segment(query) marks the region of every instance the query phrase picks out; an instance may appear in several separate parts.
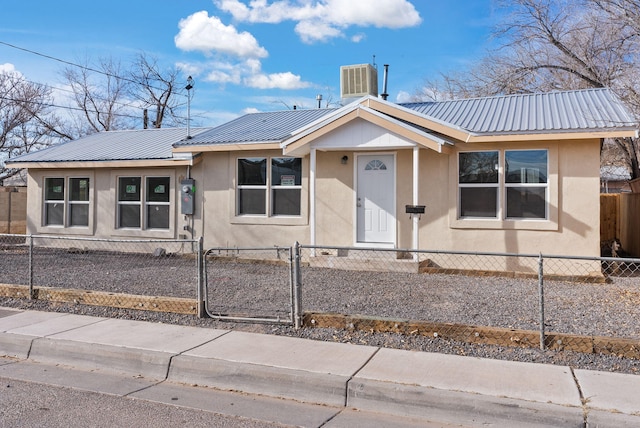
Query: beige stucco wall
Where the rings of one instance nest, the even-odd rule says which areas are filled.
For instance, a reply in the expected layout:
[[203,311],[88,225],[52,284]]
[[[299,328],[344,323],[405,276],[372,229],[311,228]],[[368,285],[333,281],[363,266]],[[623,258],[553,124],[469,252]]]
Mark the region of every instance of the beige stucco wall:
[[[186,167],[143,169],[29,170],[27,233],[57,234],[111,238],[155,238],[204,237],[206,247],[270,247],[276,245],[290,246],[297,241],[307,245],[311,240],[309,191],[310,155],[303,158],[302,203],[302,216],[295,218],[236,216],[235,166],[239,157],[281,157],[281,150],[243,152],[205,152],[191,169],[191,175],[196,181],[196,212],[192,218],[179,213],[179,182],[187,175]],[[549,175],[552,206],[550,220],[533,222],[469,221],[457,219],[457,153],[441,154],[429,149],[419,149],[419,203],[426,206],[426,212],[419,220],[419,249],[522,253],[536,253],[599,256],[599,139],[585,141],[574,141],[483,144],[458,144],[456,150],[473,150],[547,148],[549,152]],[[316,241],[317,245],[350,246],[355,244],[354,221],[355,195],[354,191],[356,154],[368,152],[332,147],[323,147],[316,152]],[[116,203],[115,184],[118,176],[127,174],[171,175],[173,212],[170,231],[122,231],[115,228]],[[55,228],[42,226],[42,186],[46,176],[89,176],[93,182],[89,228]],[[366,147],[372,152],[395,154],[396,168],[396,247],[409,249],[412,245],[412,222],[404,207],[412,202],[413,152],[411,148]],[[398,140],[397,136],[391,139],[376,138],[386,144]],[[342,156],[349,157],[346,165],[341,162]],[[357,135],[352,128],[349,135]],[[332,135],[322,137],[329,141]]]
[[[575,141],[489,144],[463,145],[464,150],[548,148],[550,160],[549,174],[551,201],[549,221],[470,221],[468,226],[464,220],[457,220],[457,189],[456,152],[450,155],[440,154],[428,149],[420,149],[420,162],[419,203],[426,205],[426,213],[420,219],[419,245],[421,249],[494,252],[564,254],[591,256],[599,256],[599,140]],[[355,235],[353,230],[355,198],[353,190],[354,180],[354,152],[341,151],[337,152],[317,152],[317,243],[321,245],[353,245]],[[405,214],[405,204],[412,204],[412,150],[397,150],[384,153],[396,153],[397,187],[396,211],[397,229],[397,248],[412,248],[412,225],[409,215]],[[340,158],[345,155],[349,156],[349,165],[340,165]]]
[[[185,222],[179,213],[178,184],[186,175],[186,167],[176,167],[174,168],[126,168],[64,169],[58,170],[36,169],[30,169],[28,178],[27,233],[98,238],[124,238],[177,239],[188,232],[183,231],[182,226]],[[135,175],[167,176],[171,177],[171,187],[170,196],[173,209],[170,213],[170,229],[165,231],[153,230],[146,231],[140,230],[120,230],[116,228],[116,184],[118,176],[137,176]],[[43,210],[43,190],[45,177],[90,177],[90,194],[89,227],[69,227],[47,226],[42,224]]]
[[[449,176],[448,185],[434,186],[429,178],[421,180],[421,198],[427,203],[427,214],[421,221],[420,248],[472,251],[491,251],[517,253],[536,253],[599,256],[599,139],[589,141],[534,142],[526,144],[468,145],[463,149],[476,150],[538,148],[549,148],[549,177],[551,198],[550,221],[536,221],[488,222],[485,228],[481,222],[471,222],[475,227],[466,228],[463,221],[456,221],[457,173],[451,166],[455,167],[455,153],[449,161],[449,171],[445,174],[446,162],[438,162],[428,174],[437,170],[441,177]],[[431,158],[441,157],[433,154]],[[446,205],[448,212],[443,211]]]
[[267,218],[260,216],[235,216],[235,167],[238,157],[282,157],[282,152],[278,150],[268,151],[236,152],[213,152],[205,153],[201,162],[193,168],[193,177],[197,180],[198,194],[197,206],[199,211],[196,218],[195,230],[197,235],[201,230],[204,237],[204,247],[252,247],[291,246],[295,242],[307,243],[309,238],[308,213],[308,158],[303,161],[302,194],[302,215],[298,218]]

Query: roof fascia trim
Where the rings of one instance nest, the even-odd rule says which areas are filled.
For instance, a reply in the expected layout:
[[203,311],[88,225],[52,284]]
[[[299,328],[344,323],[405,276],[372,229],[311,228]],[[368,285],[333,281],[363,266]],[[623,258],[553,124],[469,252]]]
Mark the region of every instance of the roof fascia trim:
[[495,134],[475,135],[464,141],[468,143],[509,142],[530,141],[568,140],[612,138],[624,138],[629,137],[634,138],[638,138],[638,130],[608,130],[579,131],[568,131],[553,133],[537,133],[515,134]]
[[42,169],[70,169],[105,168],[150,167],[163,167],[186,166],[192,166],[200,162],[199,158],[185,159],[173,160],[175,159],[163,160],[120,160],[98,161],[70,161],[16,162],[6,162],[7,166],[13,168]]
[[280,149],[280,141],[269,141],[267,142],[230,143],[218,144],[205,145],[207,144],[199,145],[175,147],[171,150],[175,153],[192,152],[214,152],[235,151],[258,150]]
[[390,102],[371,97],[360,101],[369,107],[384,114],[395,117],[422,127],[430,129],[440,134],[448,136],[456,140],[466,141],[469,138],[475,135],[475,134],[466,130],[448,123],[425,115],[418,112]]
[[339,118],[327,118],[321,123],[308,130],[301,135],[292,137],[281,144],[284,154],[290,154],[300,150],[312,141],[357,118],[360,118],[406,138],[413,142],[440,153],[445,153],[447,154],[451,152],[449,145],[453,145],[453,142],[431,135],[404,123],[394,118],[360,104],[352,106],[348,111],[345,111]]

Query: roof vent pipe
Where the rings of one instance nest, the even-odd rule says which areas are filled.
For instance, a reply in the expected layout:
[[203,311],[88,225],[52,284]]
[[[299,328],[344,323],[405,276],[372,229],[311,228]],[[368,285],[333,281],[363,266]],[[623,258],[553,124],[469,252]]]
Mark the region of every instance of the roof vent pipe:
[[382,92],[381,97],[383,100],[387,100],[388,96],[387,90],[388,72],[389,65],[388,64],[384,64],[383,84],[383,94]]

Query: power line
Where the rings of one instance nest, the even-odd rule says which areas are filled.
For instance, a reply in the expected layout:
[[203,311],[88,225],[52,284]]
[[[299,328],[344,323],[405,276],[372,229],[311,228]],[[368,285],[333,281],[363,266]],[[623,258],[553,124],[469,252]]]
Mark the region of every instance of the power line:
[[[55,92],[55,91],[64,92],[74,95],[78,95],[74,90],[53,86],[47,84],[33,81],[20,76],[20,80],[27,83],[40,86]],[[144,110],[146,108],[141,106],[133,104],[135,102],[125,103],[115,101],[111,101],[115,104],[120,105],[127,108],[132,108]],[[102,97],[98,96],[94,94],[93,98],[103,101],[110,101],[109,99]]]
[[[121,80],[138,85],[145,86],[160,91],[164,91],[165,89],[156,87],[149,85],[144,84],[140,82],[125,77],[112,74],[101,70],[95,69],[91,67],[82,65],[65,60],[25,48],[17,46],[8,42],[0,41],[0,44],[45,58],[65,64],[110,77]],[[177,93],[178,94],[186,97],[186,95]]]
[[[33,104],[38,105],[46,107],[51,107],[76,111],[85,112],[86,110],[79,107],[65,106],[49,103],[39,101],[23,100],[1,96],[0,95],[0,100],[11,101],[11,102]],[[110,113],[102,112],[95,110],[91,110],[89,111],[94,112],[97,114],[110,114],[114,116],[129,118],[134,119],[140,119],[142,117],[128,114],[114,113]]]

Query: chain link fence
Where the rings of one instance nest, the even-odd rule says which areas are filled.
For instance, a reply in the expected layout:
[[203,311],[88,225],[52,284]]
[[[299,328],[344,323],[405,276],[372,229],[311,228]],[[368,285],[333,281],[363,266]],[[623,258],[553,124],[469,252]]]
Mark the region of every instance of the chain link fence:
[[293,274],[292,251],[291,247],[273,247],[269,248],[209,248],[204,254],[205,294],[205,309],[208,317],[225,320],[236,321],[294,324],[300,308],[295,305],[298,300],[295,295]]
[[0,240],[0,284],[5,284],[6,297],[26,297],[43,300],[78,303],[136,309],[141,309],[196,314],[199,283],[199,241],[179,240],[122,240],[21,235],[1,235]]
[[117,240],[18,235],[0,235],[0,292],[2,296],[193,314],[224,320],[320,327],[420,335],[448,341],[612,354],[640,359],[640,259],[604,257],[574,257],[534,254],[481,253],[295,245],[291,247],[249,248],[214,248],[204,251],[200,240]]
[[508,346],[535,347],[606,353],[640,359],[640,259],[562,257],[541,255],[424,251],[300,246],[300,252],[305,325],[424,335],[445,340]]

